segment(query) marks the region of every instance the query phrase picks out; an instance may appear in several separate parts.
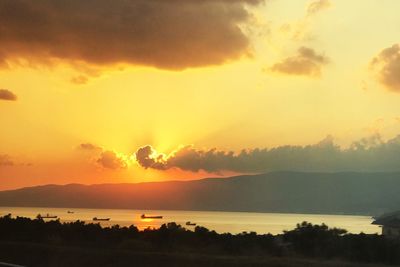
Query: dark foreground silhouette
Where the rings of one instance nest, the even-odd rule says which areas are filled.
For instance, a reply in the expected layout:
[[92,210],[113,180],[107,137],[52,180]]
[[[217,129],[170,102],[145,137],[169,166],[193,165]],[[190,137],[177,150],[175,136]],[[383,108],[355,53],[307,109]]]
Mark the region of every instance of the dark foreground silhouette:
[[158,229],[148,229],[140,232],[135,226],[103,228],[98,224],[86,224],[80,221],[69,223],[54,221],[45,222],[41,219],[32,220],[27,218],[6,216],[0,218],[0,261],[34,267],[39,266],[189,266],[347,266],[380,266],[384,264],[400,264],[400,241],[388,239],[378,235],[354,234],[347,234],[345,230],[335,228],[331,229],[324,225],[313,225],[306,222],[297,225],[295,229],[276,236],[270,235],[259,235],[255,233],[229,234],[219,234],[198,225],[192,232],[174,223],[165,224]]

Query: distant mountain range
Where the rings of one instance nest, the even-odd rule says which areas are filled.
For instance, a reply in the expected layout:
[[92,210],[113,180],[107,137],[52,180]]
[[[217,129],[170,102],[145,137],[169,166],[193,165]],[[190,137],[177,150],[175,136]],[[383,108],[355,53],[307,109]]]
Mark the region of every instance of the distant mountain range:
[[314,173],[292,172],[274,172],[260,175],[248,175],[225,178],[213,178],[190,181],[179,181],[127,184],[116,184],[82,185],[77,184],[63,185],[47,185],[0,192],[0,206],[39,207],[96,208],[147,209],[191,210],[269,212],[294,213],[351,214],[376,215],[386,212],[400,209],[400,173]]

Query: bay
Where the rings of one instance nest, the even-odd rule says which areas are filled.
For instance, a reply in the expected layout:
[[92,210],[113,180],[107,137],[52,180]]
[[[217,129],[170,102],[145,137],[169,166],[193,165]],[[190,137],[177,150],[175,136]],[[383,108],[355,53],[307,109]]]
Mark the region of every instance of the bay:
[[[99,223],[105,227],[114,225],[127,226],[134,225],[141,230],[148,228],[159,228],[163,223],[175,222],[189,229],[194,229],[195,226],[186,226],[188,221],[215,231],[219,233],[230,233],[235,234],[243,232],[255,232],[259,234],[279,234],[286,230],[291,230],[295,228],[297,223],[305,221],[315,224],[320,224],[324,223],[330,227],[336,227],[346,229],[348,232],[357,234],[361,232],[368,234],[380,233],[381,229],[377,226],[371,224],[373,220],[370,216],[340,215],[298,214],[264,213],[240,212],[198,211],[144,210],[101,209],[61,208],[6,207],[0,207],[0,217],[10,213],[14,217],[19,216],[23,217],[34,218],[39,214],[44,215],[48,214],[58,216],[61,222],[84,221],[88,223]],[[163,219],[141,219],[142,214],[153,216],[163,216]],[[94,217],[101,218],[110,218],[110,221],[98,222],[93,221]]]

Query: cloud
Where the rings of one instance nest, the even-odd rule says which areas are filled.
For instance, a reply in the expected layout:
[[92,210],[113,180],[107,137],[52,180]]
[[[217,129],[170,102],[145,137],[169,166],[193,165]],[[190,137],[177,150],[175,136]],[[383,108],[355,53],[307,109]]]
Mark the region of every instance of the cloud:
[[0,167],[5,166],[14,166],[15,164],[11,158],[11,157],[5,154],[0,154]]
[[107,169],[118,170],[127,168],[129,163],[131,160],[129,157],[120,153],[117,153],[111,150],[106,150],[101,147],[91,143],[82,143],[76,148],[82,152],[87,152],[90,156],[90,162],[96,165],[100,165],[102,168]]
[[380,82],[388,89],[396,92],[400,92],[400,44],[395,44],[390,47],[384,49],[372,60],[371,65],[372,69],[377,72],[377,76]]
[[83,85],[88,83],[89,79],[87,76],[82,75],[80,75],[72,77],[70,81],[75,84],[79,85]]
[[0,4],[0,40],[0,64],[22,58],[31,62],[62,60],[74,62],[84,62],[94,65],[105,65],[123,63],[151,66],[167,69],[178,69],[219,64],[248,55],[250,48],[250,40],[239,27],[249,22],[252,15],[247,7],[261,4],[263,0],[149,0],[42,0],[38,1],[24,0],[2,0]]
[[308,41],[314,41],[319,38],[311,32],[312,24],[314,24],[316,15],[324,10],[329,8],[333,4],[328,0],[317,0],[319,1],[314,1],[307,5],[306,10],[305,16],[296,21],[282,24],[278,29],[279,33],[284,34],[282,35],[289,37],[293,41],[299,42]]
[[319,0],[310,3],[307,8],[307,15],[310,16],[314,15],[325,9],[329,8],[333,4],[331,4],[330,0]]
[[127,167],[127,163],[126,162],[122,157],[118,156],[115,152],[111,151],[103,151],[100,156],[101,157],[97,159],[97,163],[101,165],[103,167],[109,169],[117,170],[118,169],[123,169]]
[[160,170],[166,170],[176,168],[186,171],[197,172],[201,170],[211,173],[231,172],[242,173],[259,173],[284,170],[291,171],[400,171],[400,166],[397,161],[400,157],[400,135],[388,141],[383,141],[379,135],[375,134],[373,136],[356,141],[349,148],[343,149],[334,144],[333,138],[329,136],[317,144],[305,146],[282,146],[270,149],[266,148],[260,149],[243,150],[239,153],[235,153],[231,151],[223,151],[215,149],[197,149],[192,146],[185,146],[178,149],[167,156],[157,153],[151,146],[146,146],[138,150],[136,154],[137,161],[142,167]]
[[150,146],[145,146],[143,147],[138,149],[136,153],[135,152],[136,159],[139,164],[146,169],[151,168],[155,169],[164,170],[168,169],[166,159],[164,154],[157,154],[157,152]]
[[82,150],[93,151],[103,150],[102,149],[102,148],[98,146],[91,143],[83,143],[78,146],[78,148]]
[[329,59],[325,55],[319,54],[313,49],[304,46],[299,48],[296,55],[287,58],[282,61],[275,64],[269,69],[273,71],[290,75],[298,75],[318,77],[321,75],[322,69],[323,66],[329,63]]
[[6,154],[0,154],[0,167],[9,167],[16,166],[29,167],[33,166],[33,164],[29,162],[17,162],[10,156]]
[[12,101],[16,101],[17,100],[17,96],[12,92],[6,89],[0,89],[0,100]]

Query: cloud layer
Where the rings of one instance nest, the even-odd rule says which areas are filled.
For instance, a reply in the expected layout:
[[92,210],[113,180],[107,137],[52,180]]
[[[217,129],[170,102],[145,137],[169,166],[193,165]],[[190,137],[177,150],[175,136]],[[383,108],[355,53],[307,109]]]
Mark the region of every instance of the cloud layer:
[[12,92],[6,89],[0,89],[0,100],[12,101],[16,101],[17,100],[17,96]]
[[214,148],[206,150],[197,149],[192,146],[187,146],[180,148],[169,155],[158,154],[152,147],[146,146],[139,149],[136,154],[137,161],[142,167],[163,170],[177,168],[186,171],[197,172],[201,170],[212,173],[218,173],[226,171],[241,173],[259,173],[271,171],[287,170],[300,171],[400,171],[400,166],[397,161],[400,157],[400,135],[386,142],[382,141],[379,135],[375,135],[371,137],[363,139],[353,143],[348,149],[342,149],[338,146],[334,144],[332,137],[328,137],[317,144],[305,146],[283,146],[271,149],[260,149],[244,150],[239,153],[235,153],[231,151],[221,151]]
[[377,71],[379,81],[386,87],[390,90],[400,92],[400,44],[394,44],[394,45],[383,50],[372,60],[371,64],[372,68]]
[[329,59],[325,55],[317,53],[314,49],[306,47],[300,47],[298,50],[296,55],[287,58],[282,61],[275,64],[271,67],[272,71],[290,75],[297,75],[310,76],[317,77],[321,75],[322,69],[323,66],[329,63]]
[[41,0],[37,1],[25,0],[1,0],[0,5],[0,25],[5,26],[0,28],[0,64],[14,59],[23,58],[31,61],[59,59],[74,61],[82,61],[97,65],[124,63],[146,65],[170,69],[177,69],[223,63],[228,60],[239,58],[249,52],[249,40],[238,25],[248,22],[251,15],[246,7],[260,4],[264,0],[154,0],[150,1],[146,0]]

